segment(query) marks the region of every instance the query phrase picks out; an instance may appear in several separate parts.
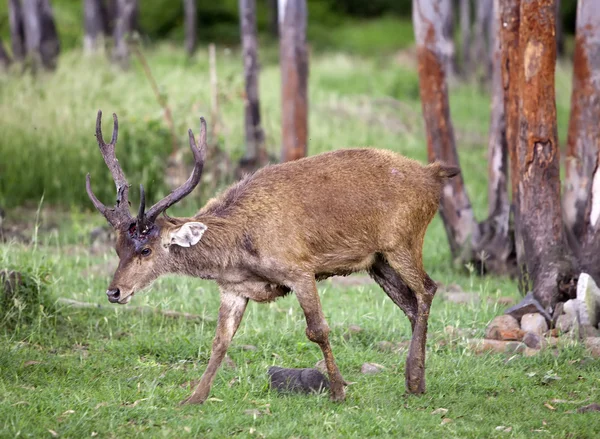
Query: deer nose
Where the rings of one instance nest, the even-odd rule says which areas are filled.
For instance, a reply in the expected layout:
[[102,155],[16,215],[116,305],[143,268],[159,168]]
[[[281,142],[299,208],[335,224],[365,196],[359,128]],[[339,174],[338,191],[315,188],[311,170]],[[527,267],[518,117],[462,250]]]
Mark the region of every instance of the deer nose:
[[117,303],[120,297],[120,291],[117,287],[117,289],[110,289],[106,291],[107,297],[108,295],[108,300],[112,303]]

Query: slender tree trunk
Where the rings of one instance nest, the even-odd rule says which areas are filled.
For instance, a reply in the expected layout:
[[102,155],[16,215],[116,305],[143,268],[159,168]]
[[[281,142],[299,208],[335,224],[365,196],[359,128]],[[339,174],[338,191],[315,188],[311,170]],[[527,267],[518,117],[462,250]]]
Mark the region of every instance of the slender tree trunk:
[[41,37],[40,52],[42,62],[45,68],[52,69],[56,68],[57,59],[60,52],[60,46],[57,29],[55,24],[53,12],[50,2],[50,0],[39,0]]
[[23,0],[22,5],[22,9],[25,37],[26,54],[29,62],[34,70],[41,64],[40,50],[41,40],[40,11],[38,7],[38,0]]
[[[493,39],[494,43],[493,51],[494,65],[492,80],[492,91],[491,114],[488,149],[488,197],[489,215],[487,220],[481,224],[482,234],[481,240],[476,245],[476,251],[485,253],[485,267],[496,274],[516,274],[516,266],[512,238],[509,234],[510,204],[508,194],[508,150],[506,134],[506,123],[504,107],[504,90],[502,78],[502,56],[500,48],[500,35]],[[494,31],[500,32],[500,8],[496,6],[493,27]],[[494,0],[497,6],[503,0]]]
[[279,23],[278,4],[278,0],[268,0],[269,6],[269,26],[272,37],[279,37]]
[[471,73],[471,31],[471,15],[470,0],[460,0],[460,23],[462,46],[461,50],[462,60],[462,72],[463,76],[468,78]]
[[306,39],[307,13],[306,0],[279,0],[280,44],[280,57],[282,84],[282,161],[289,161],[304,157],[307,153],[308,127],[308,55]]
[[577,12],[576,37],[574,63],[573,88],[571,103],[571,114],[568,137],[565,195],[563,201],[566,225],[582,248],[577,248],[581,265],[584,271],[591,274],[600,284],[600,218],[600,79],[598,75],[600,71],[600,8],[595,0],[579,0]]
[[[443,49],[445,42],[442,28],[447,19],[441,14],[449,11],[450,0],[413,0],[413,20],[416,41],[420,88],[420,92],[427,136],[428,156],[430,161],[441,160],[450,165],[459,166],[454,134],[450,113],[445,70],[447,66],[445,59],[446,53]],[[480,232],[464,185],[463,178],[459,175],[448,182],[443,190],[440,209],[453,257],[462,261],[472,260],[472,243],[478,241]]]
[[555,0],[522,0],[520,9],[519,50],[523,62],[519,77],[520,94],[519,111],[519,133],[518,154],[520,177],[518,197],[520,216],[520,232],[523,238],[528,280],[532,287],[534,296],[546,309],[552,308],[559,298],[561,285],[572,269],[565,255],[568,251],[564,239],[560,196],[559,151],[557,140],[555,85],[556,44],[555,35]]
[[267,159],[264,147],[264,134],[261,125],[259,97],[259,72],[258,49],[256,22],[256,0],[239,0],[240,20],[245,81],[245,129],[246,147],[245,166],[248,170],[262,166]]
[[442,37],[442,43],[440,46],[440,50],[443,57],[444,67],[447,79],[451,80],[455,78],[457,73],[456,50],[454,40],[454,31],[453,0],[437,0],[438,7],[441,8],[440,15],[443,19],[441,39]]
[[106,8],[102,0],[84,0],[84,27],[85,31],[84,40],[84,52],[88,53],[93,53],[103,49],[104,45],[104,39],[108,34],[108,30],[107,25],[108,21]]
[[563,27],[563,22],[560,14],[561,4],[561,0],[556,0],[556,30],[557,52],[557,56],[560,57],[564,56],[565,52],[565,43]]
[[518,199],[520,174],[517,150],[519,123],[519,77],[521,60],[519,50],[520,4],[521,0],[501,0],[498,5],[499,9],[498,13],[502,24],[499,30],[501,53],[501,61],[506,129],[506,137],[508,146],[510,183],[512,196],[512,224],[514,231],[514,243],[519,276],[519,287],[522,293],[526,293],[526,287],[522,278],[521,274],[526,272],[523,240],[519,228],[519,210]]
[[7,52],[1,39],[0,37],[0,70],[5,69],[12,63],[12,59],[11,58]]
[[197,7],[196,0],[184,0],[185,26],[185,49],[189,57],[193,56],[196,49],[197,39]]
[[9,0],[8,6],[12,53],[15,61],[20,62],[24,60],[26,53],[25,34],[22,7],[20,0]]
[[476,19],[473,39],[474,43],[473,47],[474,51],[473,59],[479,63],[481,76],[484,80],[488,80],[492,77],[493,65],[493,40],[492,23],[494,15],[494,5],[493,0],[478,0],[476,3]]
[[137,29],[137,0],[117,0],[116,5],[116,19],[114,27],[114,42],[115,46],[113,52],[113,59],[123,68],[128,68],[129,64],[129,56],[128,39],[131,33]]

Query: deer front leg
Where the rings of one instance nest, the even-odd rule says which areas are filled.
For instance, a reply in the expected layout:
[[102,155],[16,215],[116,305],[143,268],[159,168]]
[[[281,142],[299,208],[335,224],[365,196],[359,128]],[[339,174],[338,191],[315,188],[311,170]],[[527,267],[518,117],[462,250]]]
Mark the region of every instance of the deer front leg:
[[345,398],[345,382],[336,364],[328,338],[330,330],[328,325],[324,317],[314,277],[309,278],[296,285],[294,290],[305,315],[307,323],[306,334],[309,340],[318,344],[323,353],[330,382],[330,396],[333,401],[343,401]]
[[206,369],[201,378],[200,382],[190,397],[181,402],[183,404],[201,404],[207,399],[216,373],[222,362],[233,337],[238,328],[247,305],[248,299],[232,293],[221,291],[221,302],[219,312],[216,335],[213,341],[212,349],[209,361]]

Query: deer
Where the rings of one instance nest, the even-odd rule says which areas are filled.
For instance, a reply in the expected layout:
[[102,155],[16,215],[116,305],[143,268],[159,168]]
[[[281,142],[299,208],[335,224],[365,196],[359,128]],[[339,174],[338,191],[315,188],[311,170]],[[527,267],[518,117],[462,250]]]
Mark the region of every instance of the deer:
[[207,149],[206,120],[200,117],[199,147],[191,129],[187,132],[195,166],[186,182],[146,210],[144,189],[140,184],[140,203],[136,218],[130,214],[128,197],[130,187],[115,155],[118,132],[118,117],[114,113],[112,141],[106,145],[101,132],[102,114],[99,110],[96,122],[97,143],[116,186],[116,205],[108,208],[93,194],[89,172],[86,177],[86,190],[94,206],[116,231],[116,253],[120,261],[106,292],[110,303],[127,304],[137,292],[147,287],[161,275],[171,273],[216,281],[219,287],[220,307],[209,361],[198,385],[183,403],[202,403],[208,398],[213,381],[240,324],[249,300],[262,303],[270,302],[293,292],[304,314],[307,338],[319,346],[323,355],[329,380],[329,396],[334,401],[345,400],[346,384],[336,363],[329,340],[330,327],[324,316],[316,282],[331,276],[366,271],[410,320],[412,335],[405,367],[405,383],[407,394],[425,393],[425,353],[428,317],[437,286],[423,268],[422,251],[427,227],[437,212],[444,183],[461,172],[459,168],[436,162],[425,165],[389,150],[370,148],[340,149],[284,163],[268,165],[245,177],[207,202],[193,217],[184,218],[167,216],[166,210],[192,192],[200,181]]

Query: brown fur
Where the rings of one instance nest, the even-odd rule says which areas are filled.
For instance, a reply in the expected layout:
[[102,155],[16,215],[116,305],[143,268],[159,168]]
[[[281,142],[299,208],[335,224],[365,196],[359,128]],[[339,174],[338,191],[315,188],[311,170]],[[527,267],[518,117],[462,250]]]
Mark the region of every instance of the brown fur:
[[[209,364],[198,387],[186,402],[201,403],[207,398],[216,372],[240,322],[248,300],[267,302],[294,291],[307,318],[307,338],[319,344],[323,352],[331,383],[330,392],[335,401],[345,397],[344,381],[335,362],[328,339],[329,328],[322,312],[315,279],[366,270],[410,319],[413,333],[406,369],[406,382],[409,393],[422,393],[425,389],[424,373],[425,345],[428,314],[436,287],[424,270],[422,263],[423,240],[427,227],[437,210],[444,181],[458,173],[458,169],[435,163],[426,166],[389,151],[370,149],[344,149],[291,162],[266,167],[247,177],[209,202],[192,218],[158,218],[147,233],[137,236],[134,228],[120,228],[117,246],[120,262],[109,290],[120,292],[119,303],[127,303],[131,295],[162,274],[175,273],[214,280],[219,284],[222,298],[217,331]],[[207,227],[199,242],[190,248],[170,244],[174,232],[186,223],[202,223]],[[153,252],[146,257],[140,252],[149,247]]]

